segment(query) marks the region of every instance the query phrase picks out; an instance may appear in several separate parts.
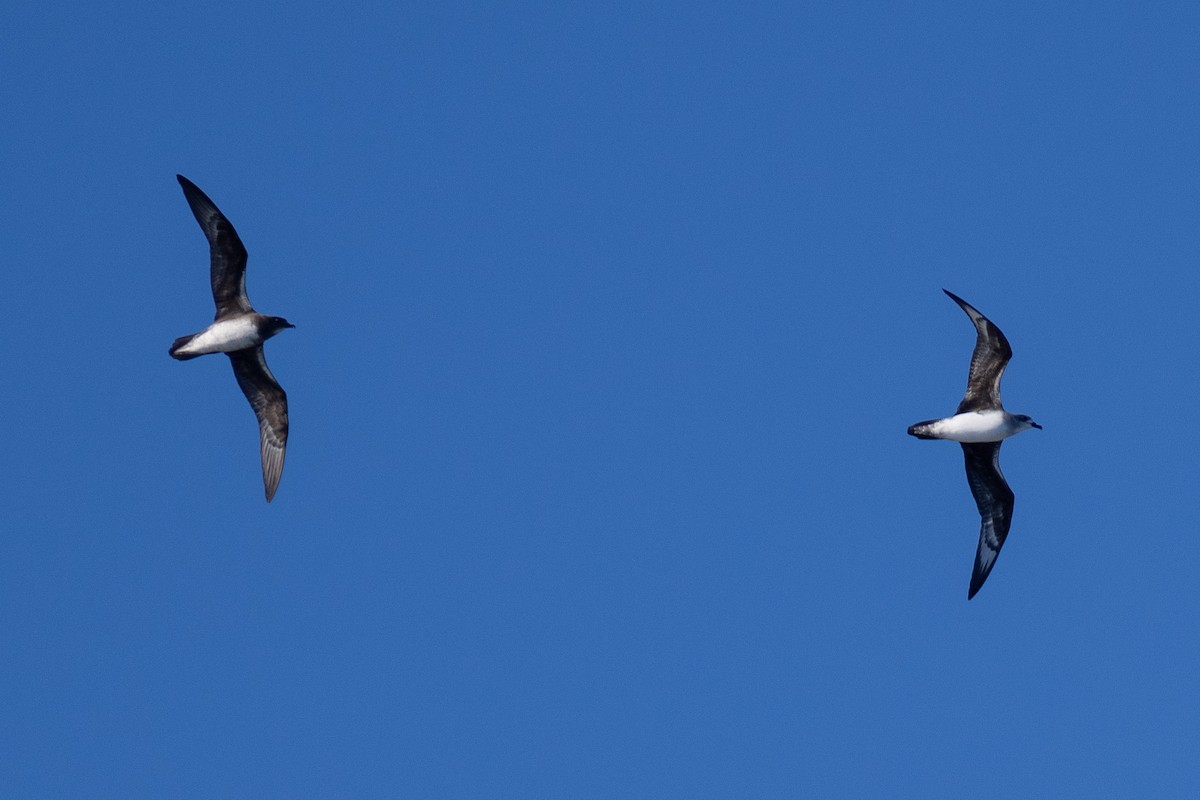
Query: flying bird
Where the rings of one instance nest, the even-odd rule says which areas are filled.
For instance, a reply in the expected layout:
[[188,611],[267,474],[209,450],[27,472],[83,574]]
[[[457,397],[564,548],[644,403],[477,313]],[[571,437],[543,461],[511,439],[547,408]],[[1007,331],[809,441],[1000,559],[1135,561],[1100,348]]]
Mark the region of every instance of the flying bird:
[[208,196],[182,175],[176,175],[188,203],[210,245],[210,282],[216,309],[214,322],[202,331],[176,339],[169,349],[169,354],[177,360],[188,360],[205,354],[223,352],[230,358],[235,378],[254,411],[259,423],[261,460],[266,499],[269,503],[275,494],[282,474],[288,431],[287,396],[266,364],[262,343],[284,329],[296,327],[283,318],[258,314],[251,305],[244,286],[247,252],[234,228]]
[[966,312],[977,330],[977,338],[971,361],[966,391],[954,416],[920,422],[908,427],[908,433],[920,439],[945,439],[960,442],[964,452],[967,478],[981,518],[979,541],[968,596],[973,599],[989,575],[1010,528],[1014,497],[999,466],[999,451],[1003,440],[1025,430],[1042,427],[1028,416],[1011,414],[1003,409],[1000,397],[1000,380],[1012,353],[1009,343],[998,327],[972,306],[952,293],[942,290]]

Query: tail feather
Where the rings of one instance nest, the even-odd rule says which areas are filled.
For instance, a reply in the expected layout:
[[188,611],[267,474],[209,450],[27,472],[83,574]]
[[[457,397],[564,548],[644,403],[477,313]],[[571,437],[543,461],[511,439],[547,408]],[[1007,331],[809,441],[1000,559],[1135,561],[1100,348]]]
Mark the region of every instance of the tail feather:
[[184,347],[194,339],[196,334],[179,337],[175,340],[169,349],[169,355],[178,360],[189,360],[198,356],[200,354],[182,354],[178,351]]
[[920,439],[935,439],[940,438],[933,433],[933,425],[940,420],[927,420],[910,425],[907,431],[908,434]]

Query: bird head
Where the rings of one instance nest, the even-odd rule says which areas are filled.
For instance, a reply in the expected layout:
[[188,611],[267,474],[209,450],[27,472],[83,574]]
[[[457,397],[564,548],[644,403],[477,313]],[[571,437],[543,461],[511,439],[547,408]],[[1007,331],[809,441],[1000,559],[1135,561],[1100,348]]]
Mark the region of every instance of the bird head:
[[280,331],[287,328],[294,328],[295,326],[282,317],[275,316],[267,317],[267,324],[268,336],[272,336],[276,334]]

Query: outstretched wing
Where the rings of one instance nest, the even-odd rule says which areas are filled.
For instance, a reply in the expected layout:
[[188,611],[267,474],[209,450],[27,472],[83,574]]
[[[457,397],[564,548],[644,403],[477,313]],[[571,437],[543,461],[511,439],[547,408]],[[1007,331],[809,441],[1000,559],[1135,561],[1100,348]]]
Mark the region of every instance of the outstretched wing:
[[234,373],[239,385],[254,411],[259,422],[261,459],[266,500],[271,501],[277,489],[283,469],[288,431],[288,415],[286,394],[267,367],[262,345],[254,348],[227,353],[232,363]]
[[1006,338],[999,328],[972,306],[949,291],[942,290],[960,306],[969,317],[977,330],[977,341],[973,352],[966,391],[956,413],[985,409],[1001,408],[1000,391],[999,385],[1005,368],[1012,355],[1012,350]]
[[247,252],[234,228],[216,206],[201,190],[182,175],[177,175],[188,203],[210,244],[210,280],[216,308],[215,319],[247,312],[252,310],[245,288],[245,271],[247,260]]
[[969,590],[968,599],[972,599],[986,580],[992,569],[1009,531],[1014,504],[1014,494],[1008,486],[999,466],[999,455],[1001,442],[985,443],[961,443],[964,453],[967,478],[981,517],[980,537]]

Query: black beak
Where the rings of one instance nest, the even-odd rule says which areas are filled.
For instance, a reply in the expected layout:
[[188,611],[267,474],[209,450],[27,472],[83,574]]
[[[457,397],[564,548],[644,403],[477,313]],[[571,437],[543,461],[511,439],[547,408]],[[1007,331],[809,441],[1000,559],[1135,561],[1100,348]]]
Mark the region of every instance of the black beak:
[[1031,421],[1031,423],[1032,427],[1040,430],[1044,428],[1039,424]]

